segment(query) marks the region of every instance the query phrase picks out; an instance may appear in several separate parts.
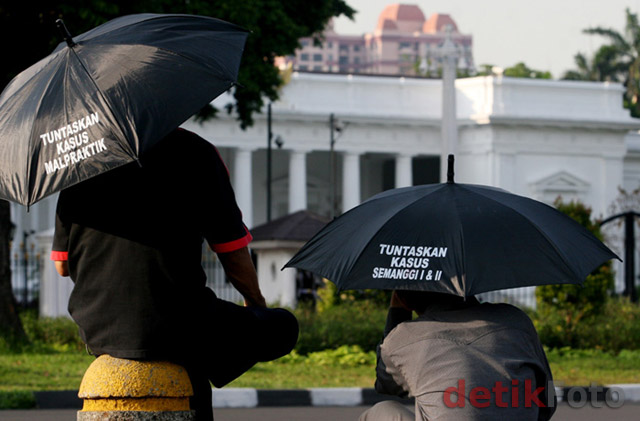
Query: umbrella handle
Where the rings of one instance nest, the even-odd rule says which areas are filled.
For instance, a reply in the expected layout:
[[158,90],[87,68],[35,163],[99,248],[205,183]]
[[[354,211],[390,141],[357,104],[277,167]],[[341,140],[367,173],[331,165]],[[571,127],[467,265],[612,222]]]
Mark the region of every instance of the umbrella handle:
[[57,19],[56,21],[56,25],[58,29],[62,35],[67,44],[70,48],[74,47],[76,44],[73,40],[71,35],[67,28],[62,19]]

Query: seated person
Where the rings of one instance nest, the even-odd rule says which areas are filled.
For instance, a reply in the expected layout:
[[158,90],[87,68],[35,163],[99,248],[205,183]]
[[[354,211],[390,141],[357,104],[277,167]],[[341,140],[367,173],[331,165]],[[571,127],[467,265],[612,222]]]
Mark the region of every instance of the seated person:
[[[60,275],[72,277],[74,286],[69,303],[70,314],[79,326],[82,338],[94,355],[108,354],[117,358],[140,359],[165,359],[183,365],[188,372],[195,392],[191,408],[196,410],[196,421],[213,420],[211,382],[217,387],[224,386],[252,367],[256,362],[272,360],[289,353],[297,341],[298,325],[294,316],[285,309],[267,309],[247,246],[251,240],[236,202],[226,167],[212,144],[191,132],[178,128],[162,140],[139,161],[109,171],[62,191],[59,196],[52,256]],[[217,254],[229,280],[244,297],[245,307],[219,299],[213,291],[206,287],[206,277],[201,264],[202,247],[205,240]]]
[[[385,336],[378,349],[377,377],[375,387],[379,393],[415,398],[415,412],[395,401],[385,401],[377,404],[361,415],[360,421],[391,420],[535,420],[549,420],[554,413],[556,401],[551,372],[544,352],[532,322],[524,312],[508,304],[481,304],[473,297],[464,299],[454,295],[417,291],[394,291],[384,332]],[[419,315],[412,321],[412,310]]]

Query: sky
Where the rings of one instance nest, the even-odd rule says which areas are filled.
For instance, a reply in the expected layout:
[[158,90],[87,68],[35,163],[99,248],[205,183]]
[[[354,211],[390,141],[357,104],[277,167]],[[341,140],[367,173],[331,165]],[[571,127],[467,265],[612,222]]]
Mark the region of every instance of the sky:
[[[625,7],[636,13],[640,11],[640,0],[444,0],[410,1],[402,3],[419,5],[427,19],[433,13],[449,14],[456,23],[461,33],[472,35],[474,60],[477,67],[483,64],[489,64],[503,68],[512,66],[521,61],[534,70],[551,71],[553,78],[560,78],[566,70],[575,69],[574,57],[579,51],[590,57],[606,40],[599,36],[583,34],[582,29],[599,26],[614,29],[622,33],[625,27]],[[335,20],[335,31],[341,34],[361,34],[374,31],[379,15],[387,4],[393,4],[394,0],[346,0],[349,5],[358,11],[353,22],[343,17]]]

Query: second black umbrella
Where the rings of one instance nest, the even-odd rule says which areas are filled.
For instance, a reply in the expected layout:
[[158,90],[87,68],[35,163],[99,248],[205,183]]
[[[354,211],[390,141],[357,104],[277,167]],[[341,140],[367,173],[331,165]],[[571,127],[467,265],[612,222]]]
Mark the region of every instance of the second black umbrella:
[[386,191],[357,206],[330,223],[305,245],[286,265],[310,271],[329,279],[342,289],[399,289],[422,290],[468,296],[493,290],[549,284],[581,284],[588,274],[604,262],[617,256],[587,230],[572,219],[546,204],[492,187],[477,185],[457,184],[451,179],[448,183],[417,186]]

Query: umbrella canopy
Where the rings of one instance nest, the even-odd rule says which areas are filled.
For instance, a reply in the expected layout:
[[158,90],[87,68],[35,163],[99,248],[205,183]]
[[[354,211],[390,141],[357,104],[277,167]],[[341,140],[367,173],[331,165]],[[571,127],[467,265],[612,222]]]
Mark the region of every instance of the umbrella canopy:
[[548,205],[495,188],[478,185],[456,184],[452,180],[448,183],[410,187],[387,191],[375,196],[331,222],[304,246],[285,266],[312,271],[332,281],[341,289],[403,289],[439,292],[465,296],[471,296],[486,291],[547,284],[581,284],[588,274],[604,262],[617,256],[580,224]]
[[181,15],[140,14],[120,17],[73,38],[59,21],[66,39],[51,54],[15,77],[0,95],[0,197],[26,205],[31,204],[50,194],[111,169],[135,160],[158,141],[216,97],[234,85],[248,32],[232,24],[209,17]]

